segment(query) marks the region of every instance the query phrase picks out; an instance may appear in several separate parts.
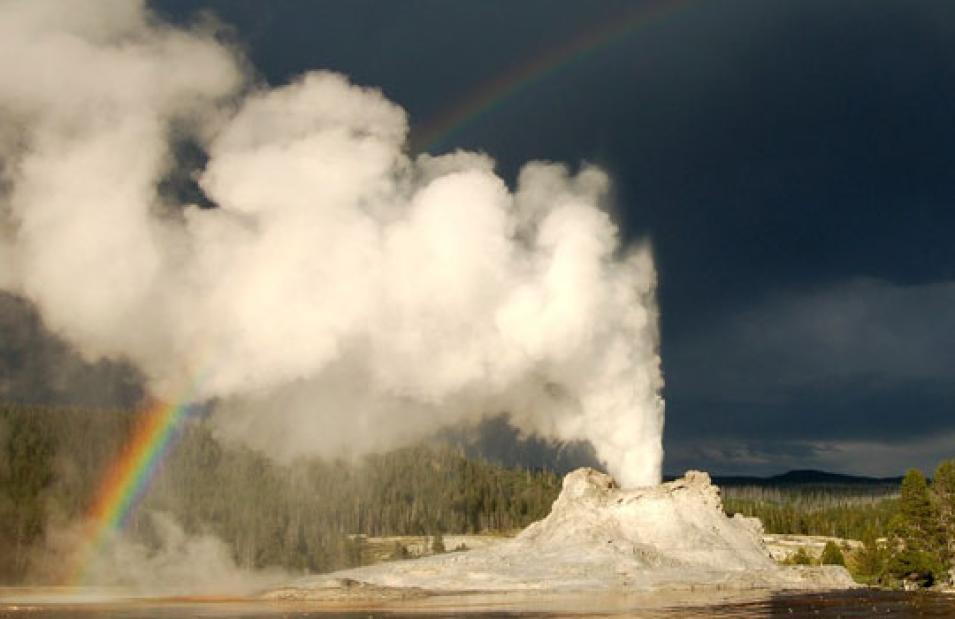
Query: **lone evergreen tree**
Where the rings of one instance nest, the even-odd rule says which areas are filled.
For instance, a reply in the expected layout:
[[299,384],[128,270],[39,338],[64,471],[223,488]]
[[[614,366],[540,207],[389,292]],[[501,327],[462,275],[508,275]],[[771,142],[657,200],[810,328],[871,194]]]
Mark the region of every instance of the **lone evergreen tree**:
[[911,548],[932,552],[939,552],[944,540],[937,507],[933,501],[926,479],[919,469],[910,469],[903,479],[900,490],[899,513],[904,518],[906,536],[903,541]]
[[841,550],[837,544],[831,540],[826,543],[822,553],[820,563],[823,565],[836,565],[845,566],[845,559]]
[[853,555],[853,574],[858,576],[861,581],[871,584],[881,581],[884,574],[887,555],[885,548],[879,543],[874,532],[871,527],[866,529],[862,537],[862,548]]
[[955,460],[950,459],[940,463],[936,470],[932,486],[936,498],[942,536],[944,537],[943,554],[942,558],[947,567],[952,567],[953,559],[955,559]]
[[893,519],[890,525],[890,545],[891,553],[887,565],[887,572],[895,578],[916,582],[924,586],[930,586],[939,578],[944,570],[941,557],[943,553],[944,539],[940,525],[939,514],[931,495],[924,475],[918,469],[911,469],[906,474],[901,484],[899,504],[899,513]]
[[804,548],[800,547],[797,551],[789,556],[784,562],[791,565],[811,565],[813,562],[812,558]]

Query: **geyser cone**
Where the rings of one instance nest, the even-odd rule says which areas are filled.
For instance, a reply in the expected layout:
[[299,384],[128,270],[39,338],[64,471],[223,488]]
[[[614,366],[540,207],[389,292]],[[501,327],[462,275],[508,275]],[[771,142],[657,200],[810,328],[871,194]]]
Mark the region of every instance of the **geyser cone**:
[[619,489],[611,477],[588,468],[569,473],[550,514],[512,539],[487,548],[408,561],[394,562],[301,579],[266,595],[278,599],[321,599],[404,594],[408,591],[448,593],[475,591],[640,591],[659,590],[836,589],[856,586],[843,567],[830,566],[808,569],[778,566],[770,557],[761,535],[762,527],[757,519],[725,516],[718,491],[706,473],[692,471],[674,482],[628,490]]

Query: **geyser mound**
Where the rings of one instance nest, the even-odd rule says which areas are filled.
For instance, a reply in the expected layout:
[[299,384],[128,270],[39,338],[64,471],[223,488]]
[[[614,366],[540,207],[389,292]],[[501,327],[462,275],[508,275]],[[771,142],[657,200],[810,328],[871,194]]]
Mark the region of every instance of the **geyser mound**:
[[411,594],[526,591],[559,592],[583,591],[734,590],[838,589],[856,586],[843,567],[828,566],[812,568],[779,566],[771,558],[762,540],[762,526],[758,519],[724,515],[719,490],[704,472],[690,471],[682,478],[665,484],[621,490],[610,476],[585,467],[568,474],[550,514],[512,539],[484,549],[375,565],[301,579],[265,595],[274,599],[323,599],[404,596]]
[[727,518],[723,512],[718,488],[712,484],[707,473],[691,471],[678,481],[626,491],[618,489],[610,476],[591,469],[578,469],[565,477],[561,493],[547,518],[531,525],[517,537],[519,541],[543,548],[579,546],[582,553],[602,548],[633,559],[634,563],[645,568],[688,567],[725,570],[757,570],[772,567],[772,561],[761,543],[762,526],[757,519],[738,516]]

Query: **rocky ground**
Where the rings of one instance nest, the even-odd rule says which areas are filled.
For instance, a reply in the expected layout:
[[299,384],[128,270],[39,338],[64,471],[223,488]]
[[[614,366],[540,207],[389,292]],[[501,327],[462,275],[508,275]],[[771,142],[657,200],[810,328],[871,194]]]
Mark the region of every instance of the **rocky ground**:
[[268,592],[266,598],[291,600],[404,599],[431,595],[482,592],[596,592],[805,590],[842,589],[856,586],[844,568],[832,566],[816,567],[782,567],[773,560],[763,540],[759,520],[737,516],[730,518],[723,513],[719,492],[706,473],[690,472],[680,479],[656,486],[622,490],[609,476],[590,469],[579,469],[565,477],[563,488],[548,517],[530,526],[514,538],[473,550],[443,554],[406,561],[396,561],[328,574],[306,577]]
[[[411,559],[429,556],[441,553],[435,551],[435,537],[426,535],[418,536],[377,536],[353,535],[352,539],[361,542],[361,565],[369,565],[401,558]],[[441,541],[445,549],[443,552],[454,552],[474,550],[488,547],[513,538],[519,531],[513,533],[453,534],[442,535]]]
[[827,542],[834,542],[843,552],[856,551],[862,547],[862,541],[828,536],[796,535],[790,534],[764,534],[763,541],[769,551],[772,558],[780,562],[790,559],[800,550],[804,551],[807,555],[816,560],[820,559]]

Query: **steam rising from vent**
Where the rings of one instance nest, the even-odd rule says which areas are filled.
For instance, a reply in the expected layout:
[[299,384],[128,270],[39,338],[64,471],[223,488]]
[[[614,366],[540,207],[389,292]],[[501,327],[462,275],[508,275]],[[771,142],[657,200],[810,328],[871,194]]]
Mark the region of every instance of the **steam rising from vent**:
[[[475,153],[408,156],[406,113],[376,90],[355,86],[338,73],[310,72],[285,87],[268,89],[251,81],[240,58],[208,32],[173,30],[133,1],[0,3],[0,92],[2,179],[0,205],[0,287],[24,296],[38,307],[48,327],[66,338],[89,358],[126,358],[141,369],[159,397],[176,398],[187,390],[217,402],[215,417],[223,433],[280,456],[357,454],[409,443],[445,426],[504,411],[522,428],[559,439],[589,439],[614,475],[626,485],[657,483],[660,479],[662,410],[653,260],[647,247],[621,248],[617,228],[599,204],[609,184],[605,173],[587,165],[574,174],[562,165],[536,162],[525,165],[513,190],[494,174],[492,159]],[[160,189],[176,165],[175,146],[187,140],[201,145],[209,159],[195,178],[216,209],[178,204]]]

